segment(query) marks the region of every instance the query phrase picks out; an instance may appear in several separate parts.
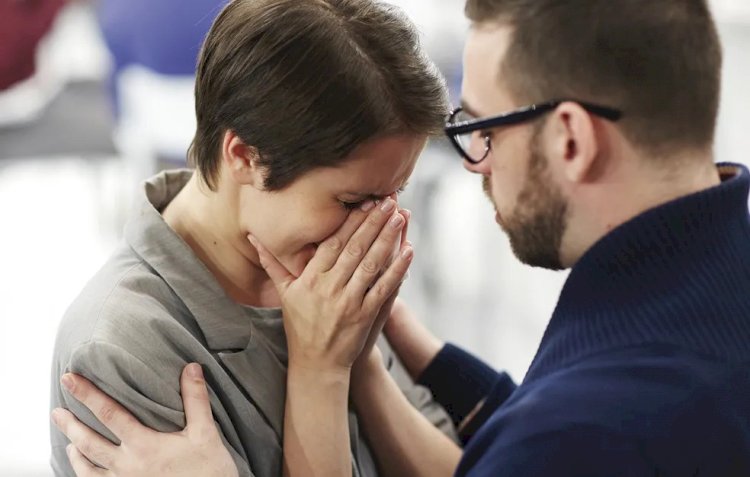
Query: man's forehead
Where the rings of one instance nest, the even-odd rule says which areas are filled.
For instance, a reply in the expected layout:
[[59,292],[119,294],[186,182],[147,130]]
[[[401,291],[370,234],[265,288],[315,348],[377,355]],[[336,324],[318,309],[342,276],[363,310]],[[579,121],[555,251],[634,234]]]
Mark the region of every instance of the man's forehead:
[[474,25],[470,30],[465,47],[464,56],[464,65],[462,89],[462,103],[467,111],[477,116],[485,116],[500,111],[507,110],[511,105],[507,95],[504,91],[501,83],[500,70],[505,53],[509,44],[511,31],[510,27],[496,23],[484,23]]

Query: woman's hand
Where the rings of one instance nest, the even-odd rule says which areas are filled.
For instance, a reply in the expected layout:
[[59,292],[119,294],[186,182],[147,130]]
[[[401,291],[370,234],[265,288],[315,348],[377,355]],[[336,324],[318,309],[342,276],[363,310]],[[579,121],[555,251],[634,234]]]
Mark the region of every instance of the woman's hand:
[[[352,366],[363,351],[371,347],[389,313],[389,305],[405,275],[413,256],[411,245],[400,246],[396,258],[392,256],[407,220],[398,210],[396,200],[387,198],[379,204],[368,202],[350,214],[338,231],[320,244],[314,256],[298,278],[291,274],[252,236],[247,237],[258,251],[261,263],[276,287],[281,300],[289,358],[284,429],[284,476],[351,476],[352,468],[350,454],[341,450],[349,447],[348,400]],[[383,314],[384,304],[388,311]]]
[[222,441],[213,419],[206,387],[200,365],[193,363],[184,368],[181,378],[181,390],[186,420],[186,429],[173,433],[160,433],[142,425],[133,415],[83,377],[70,374],[63,375],[62,382],[73,396],[88,408],[122,443],[117,446],[82,423],[69,411],[59,408],[55,409],[52,414],[53,422],[72,442],[67,449],[71,464],[78,477],[150,477],[167,477],[171,476],[190,477],[230,477],[239,475],[231,456]]
[[298,279],[291,274],[252,236],[248,237],[258,251],[261,263],[275,284],[281,299],[289,352],[290,368],[298,365],[319,370],[349,372],[353,363],[365,348],[372,345],[389,313],[380,313],[384,306],[393,300],[412,260],[413,252],[411,244],[402,244],[396,258],[391,257],[407,221],[392,198],[388,198],[379,204],[370,202],[352,213],[336,233],[320,244],[315,255]]

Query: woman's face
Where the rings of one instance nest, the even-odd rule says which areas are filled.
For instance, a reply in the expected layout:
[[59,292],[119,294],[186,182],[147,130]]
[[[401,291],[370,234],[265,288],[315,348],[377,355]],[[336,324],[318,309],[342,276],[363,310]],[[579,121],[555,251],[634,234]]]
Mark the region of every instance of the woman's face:
[[311,170],[280,191],[269,192],[250,186],[243,187],[240,199],[240,224],[244,232],[251,233],[295,276],[299,276],[308,262],[313,256],[318,244],[335,232],[345,220],[350,210],[358,207],[366,200],[378,200],[398,193],[405,185],[427,140],[425,135],[398,135],[373,140],[363,144],[353,151],[348,160],[336,167],[322,167]]

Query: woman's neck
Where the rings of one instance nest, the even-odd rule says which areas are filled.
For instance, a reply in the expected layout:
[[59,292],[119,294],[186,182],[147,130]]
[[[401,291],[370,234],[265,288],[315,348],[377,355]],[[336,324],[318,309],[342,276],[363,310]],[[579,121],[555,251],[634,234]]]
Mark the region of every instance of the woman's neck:
[[256,251],[247,240],[233,211],[237,210],[221,193],[207,190],[196,173],[172,201],[167,205],[162,214],[165,221],[188,245],[214,276],[230,298],[241,304],[259,307],[278,307],[280,303],[275,287],[268,276],[259,264]]

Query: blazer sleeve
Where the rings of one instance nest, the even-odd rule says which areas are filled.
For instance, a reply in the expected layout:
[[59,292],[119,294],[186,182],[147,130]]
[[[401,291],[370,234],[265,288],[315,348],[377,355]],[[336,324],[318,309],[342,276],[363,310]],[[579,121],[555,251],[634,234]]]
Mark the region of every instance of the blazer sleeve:
[[[90,341],[80,345],[71,353],[69,361],[53,378],[52,405],[67,408],[82,422],[114,443],[119,444],[119,440],[84,406],[59,385],[59,377],[66,372],[73,372],[85,377],[131,412],[142,424],[161,432],[175,432],[185,428],[185,417],[179,387],[179,380],[166,380],[152,368],[125,350],[110,343],[98,341]],[[51,465],[56,476],[75,476],[64,449],[70,441],[53,425],[51,429],[52,447]],[[254,477],[247,462],[229,443],[220,425],[217,424],[222,440],[232,456],[239,471],[239,476]],[[209,395],[212,401],[217,398],[209,386]]]

